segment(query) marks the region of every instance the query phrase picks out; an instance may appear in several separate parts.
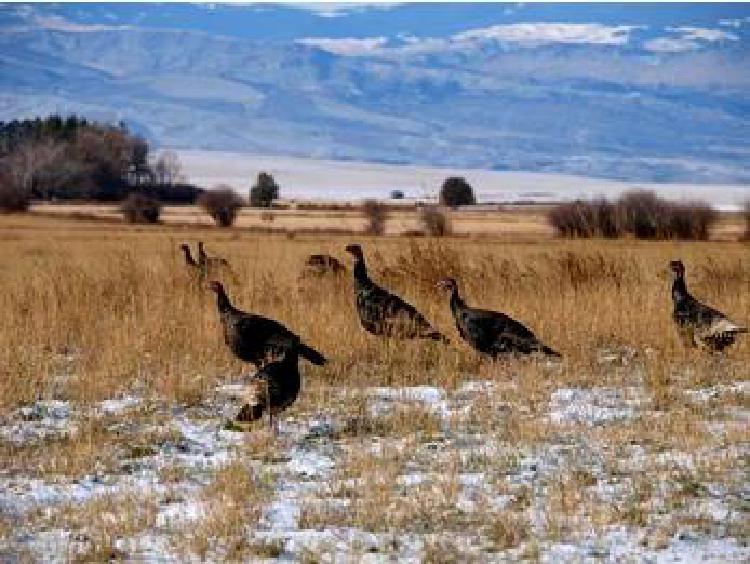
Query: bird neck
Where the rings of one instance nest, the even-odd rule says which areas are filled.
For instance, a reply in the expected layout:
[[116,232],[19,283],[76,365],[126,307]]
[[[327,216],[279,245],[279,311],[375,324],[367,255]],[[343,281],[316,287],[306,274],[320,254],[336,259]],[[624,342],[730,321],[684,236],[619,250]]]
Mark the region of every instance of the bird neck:
[[293,350],[288,350],[284,355],[281,361],[282,365],[289,367],[294,366],[298,364],[299,356],[298,352]]
[[228,313],[234,311],[234,308],[225,292],[223,288],[217,292],[217,308],[220,314]]
[[184,247],[182,249],[185,256],[186,263],[190,266],[197,266],[197,264],[193,258],[190,252],[190,248]]
[[673,301],[677,304],[681,303],[686,300],[689,296],[687,289],[685,280],[683,276],[679,276],[673,281],[672,290],[672,295]]
[[370,282],[367,271],[364,258],[359,256],[355,261],[353,272],[354,277],[357,282],[364,283],[366,284]]
[[459,309],[464,308],[465,304],[462,298],[460,297],[458,289],[454,287],[451,292],[450,305],[452,311],[455,315]]

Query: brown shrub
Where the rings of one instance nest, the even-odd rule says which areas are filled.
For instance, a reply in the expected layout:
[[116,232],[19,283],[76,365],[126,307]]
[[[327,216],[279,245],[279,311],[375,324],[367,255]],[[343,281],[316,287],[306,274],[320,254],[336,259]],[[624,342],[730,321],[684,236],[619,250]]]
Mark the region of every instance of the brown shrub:
[[243,205],[243,200],[228,186],[224,185],[220,185],[211,190],[205,192],[198,198],[198,203],[214,220],[217,226],[222,227],[227,227],[233,224],[239,211]]
[[671,209],[669,225],[669,238],[683,239],[688,240],[708,240],[711,226],[715,223],[718,218],[718,214],[709,205],[699,202],[693,202],[680,205],[674,205]]
[[745,222],[745,232],[742,238],[742,240],[746,241],[750,241],[750,200],[747,200],[744,204],[743,210],[743,214]]
[[711,226],[717,221],[717,214],[708,204],[700,202],[677,204],[664,200],[651,191],[632,191],[623,194],[616,202],[612,203],[602,199],[590,202],[578,201],[558,205],[551,209],[547,219],[559,235],[566,237],[598,237],[617,238],[629,233],[636,238],[656,240],[666,239],[705,240],[709,237]]
[[0,171],[0,213],[17,213],[27,211],[30,205],[31,200],[29,191],[23,188],[19,183],[15,182],[11,174],[5,171]]
[[130,223],[145,224],[149,224],[158,223],[162,205],[160,201],[154,198],[138,193],[131,193],[128,197],[121,205],[120,210],[126,222]]
[[597,219],[594,204],[578,200],[577,201],[559,204],[550,210],[548,214],[548,221],[561,237],[582,237],[586,238],[595,236],[597,231]]
[[617,203],[621,220],[626,231],[641,239],[654,239],[665,238],[666,232],[665,226],[670,221],[669,204],[662,199],[657,197],[654,192],[646,191],[631,191],[622,195]]
[[445,212],[437,206],[427,206],[420,209],[419,216],[420,221],[426,234],[437,237],[449,235],[451,232],[451,227],[450,220]]
[[367,221],[367,225],[365,229],[368,234],[377,235],[382,235],[385,231],[385,225],[388,215],[387,207],[377,201],[372,199],[368,199],[363,202],[362,207],[362,212]]

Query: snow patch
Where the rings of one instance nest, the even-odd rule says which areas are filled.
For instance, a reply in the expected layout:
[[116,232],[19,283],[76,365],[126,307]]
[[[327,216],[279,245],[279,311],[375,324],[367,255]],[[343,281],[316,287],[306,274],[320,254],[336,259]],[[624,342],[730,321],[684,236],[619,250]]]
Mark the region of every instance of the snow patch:
[[575,388],[561,388],[552,393],[550,400],[550,420],[555,424],[568,423],[577,423],[594,426],[616,421],[628,420],[635,416],[637,408],[643,401],[636,395],[635,399],[631,398],[633,393],[638,394],[637,390],[626,390],[610,388],[579,389]]

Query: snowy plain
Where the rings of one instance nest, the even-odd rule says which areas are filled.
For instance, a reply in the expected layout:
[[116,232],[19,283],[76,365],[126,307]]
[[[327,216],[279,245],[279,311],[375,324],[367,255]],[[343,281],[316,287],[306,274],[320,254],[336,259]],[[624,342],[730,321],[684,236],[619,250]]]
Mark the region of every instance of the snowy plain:
[[[0,514],[13,517],[14,531],[0,546],[0,561],[64,562],[86,553],[88,535],[64,526],[45,527],[40,516],[49,515],[65,504],[85,505],[110,496],[146,496],[159,500],[153,527],[115,540],[119,556],[137,562],[183,562],[186,557],[173,537],[203,520],[210,509],[200,492],[216,469],[237,461],[253,473],[273,476],[273,489],[257,524],[245,527],[247,541],[277,547],[276,557],[286,561],[310,561],[421,562],[438,550],[478,561],[537,560],[543,562],[747,562],[750,556],[747,540],[730,534],[746,519],[747,483],[712,483],[695,485],[695,497],[671,512],[711,524],[703,533],[684,526],[664,538],[657,535],[661,522],[672,518],[659,508],[682,486],[672,478],[677,470],[689,473],[698,462],[698,454],[676,450],[655,453],[639,444],[631,444],[612,467],[611,444],[562,437],[519,449],[474,428],[471,411],[487,401],[506,414],[520,408],[503,401],[518,386],[515,381],[467,380],[452,390],[427,385],[403,388],[378,387],[331,391],[332,395],[360,393],[373,420],[401,409],[421,409],[437,418],[439,430],[397,437],[347,434],[351,423],[331,409],[321,413],[296,413],[282,417],[277,443],[281,456],[248,456],[243,447],[250,435],[223,429],[228,398],[236,392],[234,383],[221,386],[198,406],[185,408],[130,396],[102,401],[87,409],[89,414],[137,420],[136,414],[147,410],[173,429],[172,439],[159,442],[146,455],[121,459],[115,472],[97,471],[74,480],[63,476],[29,477],[6,471],[0,473]],[[485,520],[513,508],[526,514],[529,528],[517,543],[497,549],[472,530],[451,530],[439,535],[419,533],[419,527],[403,532],[369,530],[350,524],[317,526],[309,516],[312,507],[330,517],[357,505],[358,497],[342,497],[340,491],[368,487],[364,477],[342,479],[347,457],[369,453],[379,464],[393,457],[405,462],[393,485],[411,496],[436,495],[436,504],[446,489],[456,493],[451,502],[460,518]],[[637,388],[562,388],[553,391],[540,419],[559,425],[577,424],[606,431],[640,417],[654,415],[647,398]],[[587,526],[589,516],[580,510],[568,515],[551,515],[556,481],[567,475],[586,475],[584,495],[596,504],[618,511],[631,507],[635,477],[646,468],[654,468],[651,507],[645,526],[617,524],[596,531]],[[0,423],[0,437],[26,444],[48,440],[51,434],[72,433],[84,410],[65,401],[41,401],[20,409]],[[685,391],[686,401],[701,403],[732,393],[747,399],[748,381]],[[750,455],[750,445],[730,446],[708,455],[740,460]],[[557,541],[549,538],[550,518],[564,521],[567,532]],[[167,487],[161,478],[165,469],[178,464],[184,473]],[[229,557],[220,544],[203,556],[206,561],[221,561]],[[747,420],[747,409],[740,409],[739,420]],[[264,561],[268,555],[257,554],[252,561]]]
[[281,196],[285,199],[349,201],[368,198],[385,199],[389,197],[391,190],[402,190],[406,198],[427,201],[435,200],[440,186],[447,176],[464,176],[474,188],[480,203],[545,203],[602,197],[613,198],[629,190],[652,190],[666,198],[677,201],[702,200],[721,210],[737,210],[750,196],[750,185],[651,183],[627,182],[563,174],[518,172],[397,165],[348,161],[338,161],[259,155],[218,151],[190,150],[176,150],[184,174],[190,182],[209,188],[221,184],[227,184],[240,193],[246,193],[260,171],[271,173],[281,188]]

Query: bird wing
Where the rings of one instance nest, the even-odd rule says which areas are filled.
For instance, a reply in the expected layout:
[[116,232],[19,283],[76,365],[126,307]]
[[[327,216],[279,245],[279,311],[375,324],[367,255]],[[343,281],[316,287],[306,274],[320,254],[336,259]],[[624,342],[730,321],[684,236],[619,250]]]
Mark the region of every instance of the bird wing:
[[478,349],[483,351],[506,352],[514,350],[522,352],[530,352],[542,346],[535,334],[520,322],[501,312],[469,308],[465,308],[465,312],[462,315],[462,321],[466,332],[471,338]]
[[237,320],[237,333],[241,338],[254,341],[259,343],[278,344],[283,344],[287,345],[295,343],[299,340],[298,336],[293,333],[282,324],[274,320],[259,315],[249,314],[244,314]]
[[726,319],[726,315],[716,309],[709,306],[699,301],[693,298],[688,301],[687,306],[683,311],[676,313],[681,321],[694,324],[701,327],[707,327],[722,319]]
[[701,332],[703,337],[711,337],[726,334],[747,332],[748,329],[733,322],[725,317],[714,319],[711,324],[707,326],[705,330]]
[[428,320],[413,306],[400,297],[381,288],[377,288],[380,290],[379,294],[383,305],[384,317],[397,325],[403,325],[403,329],[407,331],[411,330],[420,333],[435,331]]

